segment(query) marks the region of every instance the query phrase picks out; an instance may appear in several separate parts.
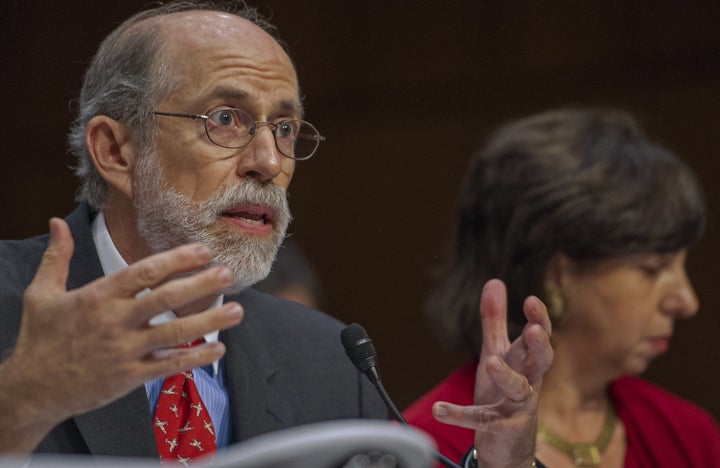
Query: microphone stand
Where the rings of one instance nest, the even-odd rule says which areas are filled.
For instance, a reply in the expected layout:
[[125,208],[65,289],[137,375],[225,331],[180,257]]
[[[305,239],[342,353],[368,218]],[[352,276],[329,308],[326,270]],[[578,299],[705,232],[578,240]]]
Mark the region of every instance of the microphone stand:
[[[401,413],[397,408],[382,384],[378,373],[376,367],[372,367],[366,371],[365,374],[374,385],[387,407],[391,412],[394,418],[403,425],[407,427],[411,427],[404,418]],[[436,450],[433,450],[433,454],[437,460],[447,468],[461,468],[461,467]]]
[[[404,418],[393,402],[382,384],[377,368],[377,355],[371,340],[362,326],[354,322],[341,331],[341,340],[348,356],[351,361],[359,371],[364,373],[374,385],[385,404],[396,420],[406,427],[411,427]],[[462,468],[434,449],[433,452],[434,457],[441,463],[448,468]]]

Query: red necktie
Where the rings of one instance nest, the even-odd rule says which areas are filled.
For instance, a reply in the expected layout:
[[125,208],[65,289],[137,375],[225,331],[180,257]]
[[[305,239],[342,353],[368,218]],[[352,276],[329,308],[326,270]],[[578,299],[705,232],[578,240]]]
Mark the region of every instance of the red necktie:
[[[201,399],[194,381],[192,369],[178,374],[168,376],[165,380],[160,392],[154,418],[154,430],[161,460],[178,462],[186,465],[192,459],[212,453],[216,450],[216,438],[213,424],[209,414]],[[195,346],[205,341],[201,338],[187,346]]]

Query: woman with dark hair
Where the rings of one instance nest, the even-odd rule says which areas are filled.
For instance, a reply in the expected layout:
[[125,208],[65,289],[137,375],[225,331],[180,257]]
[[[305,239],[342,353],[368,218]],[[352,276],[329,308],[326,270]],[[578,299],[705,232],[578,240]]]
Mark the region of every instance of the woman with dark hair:
[[[675,320],[695,316],[699,303],[685,270],[686,251],[701,237],[705,222],[705,205],[693,172],[669,151],[649,141],[629,114],[610,110],[558,110],[525,118],[500,128],[474,157],[461,194],[458,227],[441,283],[429,300],[426,315],[446,345],[479,355],[482,335],[476,307],[483,283],[497,277],[508,285],[508,327],[511,338],[521,333],[526,321],[521,314],[523,298],[534,294],[546,303],[554,326],[551,340],[556,358],[543,380],[538,417],[537,459],[554,468],[580,466],[626,467],[673,466],[720,466],[720,434],[714,420],[700,408],[638,377],[653,359],[667,350]],[[463,405],[472,404],[476,361],[458,369],[404,412],[409,422],[433,435],[442,453],[458,459],[472,441],[474,432],[435,421],[430,410],[438,399]]]

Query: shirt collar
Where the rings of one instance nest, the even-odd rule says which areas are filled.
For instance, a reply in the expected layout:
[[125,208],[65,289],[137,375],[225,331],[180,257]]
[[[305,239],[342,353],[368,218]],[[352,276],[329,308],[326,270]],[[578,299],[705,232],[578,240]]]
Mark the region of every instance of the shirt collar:
[[[98,255],[105,277],[118,272],[128,267],[128,265],[117,249],[108,231],[103,212],[101,210],[91,224],[91,230]],[[155,326],[177,319],[176,315],[172,310],[167,310],[150,319],[149,324]],[[215,331],[203,336],[207,342],[213,342],[218,341],[219,331]],[[221,307],[224,297],[221,293],[209,308]],[[137,297],[150,293],[150,290],[146,288],[135,296]],[[214,375],[217,375],[218,369],[218,361],[214,361],[213,366]]]

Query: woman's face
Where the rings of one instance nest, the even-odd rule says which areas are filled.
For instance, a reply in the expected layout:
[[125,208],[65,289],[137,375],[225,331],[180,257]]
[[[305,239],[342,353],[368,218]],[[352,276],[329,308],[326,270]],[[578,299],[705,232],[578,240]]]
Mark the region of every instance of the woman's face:
[[561,277],[561,287],[565,300],[564,319],[555,332],[559,352],[566,350],[573,353],[573,359],[581,360],[583,366],[601,365],[611,374],[638,374],[644,371],[652,359],[668,351],[676,319],[690,317],[697,313],[698,300],[686,272],[685,265],[687,251],[683,249],[678,252],[637,254],[602,260],[582,265],[566,259]]

